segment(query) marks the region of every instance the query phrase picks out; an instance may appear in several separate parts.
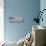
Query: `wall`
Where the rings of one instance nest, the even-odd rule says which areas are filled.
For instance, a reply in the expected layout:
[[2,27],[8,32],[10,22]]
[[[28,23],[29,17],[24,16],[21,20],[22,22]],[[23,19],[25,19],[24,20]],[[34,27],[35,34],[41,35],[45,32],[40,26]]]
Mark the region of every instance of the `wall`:
[[[32,22],[34,18],[35,17],[36,17],[35,11],[36,12],[38,12],[40,8],[40,0],[5,0],[5,8],[4,6],[5,10],[5,15],[4,13],[5,17],[5,24],[4,22],[5,26],[5,33],[4,31],[5,35],[5,40],[10,41],[17,41],[21,38],[25,36],[32,28]],[[9,17],[11,16],[23,16],[24,18],[24,23],[9,23]]]
[[[46,26],[46,19],[45,21],[46,17],[46,10],[43,12],[42,18],[43,16],[43,23],[41,20],[40,25],[45,26]],[[40,7],[41,11],[44,9],[46,9],[46,4],[46,0],[41,0],[40,3]]]
[[4,0],[0,0],[0,42],[4,41]]
[[[46,26],[46,12],[45,10],[42,16],[43,17],[43,21],[44,22],[40,21],[40,25],[44,26],[45,28]],[[40,8],[41,10],[46,9],[46,0],[41,0],[40,3]],[[46,45],[46,41],[45,39],[45,43]]]

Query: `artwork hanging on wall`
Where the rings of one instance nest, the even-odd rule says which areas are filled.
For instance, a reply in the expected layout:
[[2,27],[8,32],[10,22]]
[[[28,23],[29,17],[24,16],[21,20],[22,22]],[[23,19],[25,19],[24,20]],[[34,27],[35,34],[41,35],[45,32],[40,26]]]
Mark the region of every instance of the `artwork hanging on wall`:
[[9,17],[9,22],[12,23],[23,23],[24,21],[24,17],[20,16],[11,16],[13,17]]
[[[42,9],[44,10],[38,12],[37,16],[35,17],[33,21],[34,21],[39,24],[41,20],[42,23],[44,21],[43,14],[46,14],[43,12],[46,11],[46,9]],[[44,15],[44,16],[45,16],[46,15]]]

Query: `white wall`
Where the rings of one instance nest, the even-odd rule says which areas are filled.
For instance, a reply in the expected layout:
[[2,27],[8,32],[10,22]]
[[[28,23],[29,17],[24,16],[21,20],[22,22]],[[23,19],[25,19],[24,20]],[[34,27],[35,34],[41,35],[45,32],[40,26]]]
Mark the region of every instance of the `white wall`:
[[0,0],[0,42],[4,41],[4,0]]

